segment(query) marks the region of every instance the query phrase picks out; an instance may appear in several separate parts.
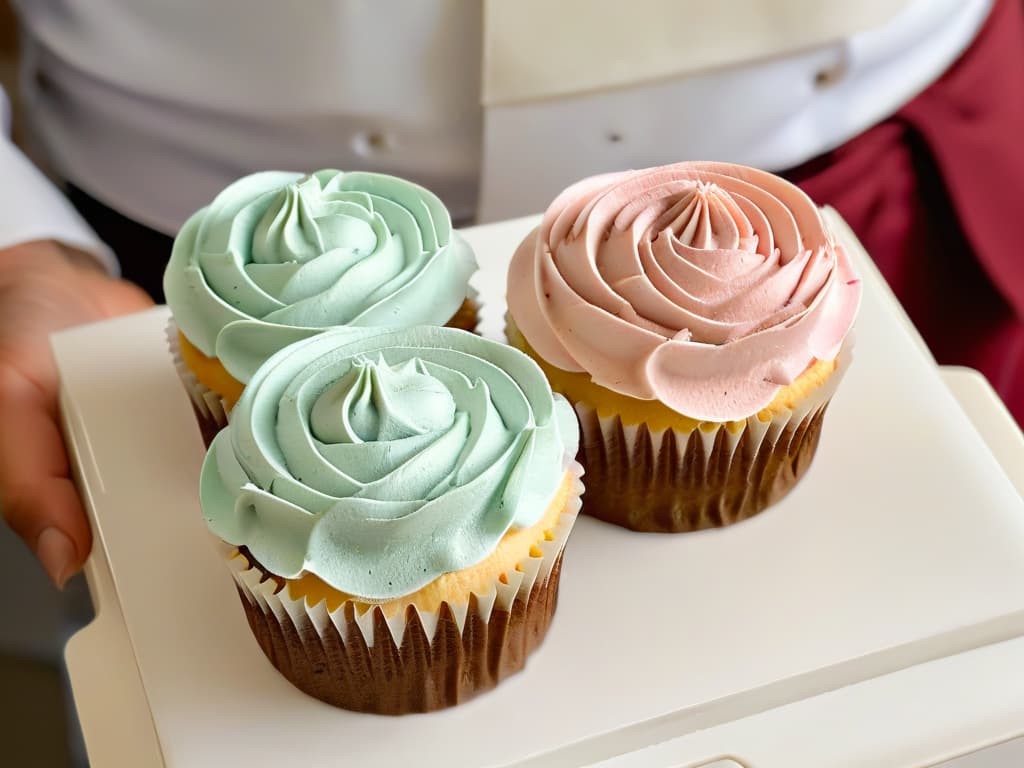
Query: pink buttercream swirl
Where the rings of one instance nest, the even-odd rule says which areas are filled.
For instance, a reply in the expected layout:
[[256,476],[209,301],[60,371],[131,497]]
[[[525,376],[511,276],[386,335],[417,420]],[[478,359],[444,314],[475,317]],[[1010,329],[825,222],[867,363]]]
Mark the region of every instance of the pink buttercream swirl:
[[862,290],[843,247],[836,243],[812,201],[798,188],[773,174],[733,164],[698,162],[597,176],[575,183],[555,199],[540,224],[517,249],[509,271],[508,298],[511,317],[535,352],[548,363],[567,371],[588,373],[596,384],[635,398],[660,401],[678,412],[697,419],[722,421],[746,418],[770,403],[781,387],[794,381],[813,361],[834,359],[853,323]]

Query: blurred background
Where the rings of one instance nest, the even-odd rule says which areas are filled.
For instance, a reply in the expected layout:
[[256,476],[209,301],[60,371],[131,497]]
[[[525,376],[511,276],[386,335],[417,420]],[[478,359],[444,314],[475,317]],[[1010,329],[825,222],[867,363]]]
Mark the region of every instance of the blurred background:
[[[225,156],[167,142],[159,173],[178,173],[166,187],[133,178],[132,165],[117,169],[118,142],[98,148],[95,162],[110,172],[93,187],[84,171],[93,155],[71,146],[68,116],[93,104],[84,92],[54,88],[46,69],[67,74],[66,63],[39,45],[27,91],[19,87],[17,24],[8,0],[0,0],[0,82],[12,103],[12,139],[50,178],[83,186],[74,202],[115,251],[130,251],[135,243],[166,253],[177,225],[231,179],[270,163],[308,171],[302,152],[323,148],[314,165],[379,170],[407,175],[439,192],[460,224],[539,212],[562,187],[592,173],[691,159],[715,159],[747,163],[785,174],[819,202],[833,204],[852,224],[940,361],[982,369],[1019,420],[1024,416],[1024,276],[1016,224],[1024,191],[1024,4],[1017,0],[897,0],[865,3],[858,27],[838,41],[816,39],[798,19],[811,13],[823,29],[834,11],[854,5],[810,2],[759,3],[781,14],[767,29],[782,33],[744,42],[762,46],[754,61],[743,60],[721,37],[690,35],[685,56],[664,45],[674,70],[653,54],[634,64],[644,72],[629,74],[630,46],[617,42],[629,18],[587,29],[585,13],[573,36],[530,27],[543,2],[490,3],[487,19],[480,3],[435,4],[458,22],[451,30],[429,18],[435,5],[401,8],[420,19],[444,45],[424,46],[422,71],[374,71],[334,82],[326,69],[312,72],[327,83],[315,96],[343,83],[380,114],[302,115],[293,122],[266,97],[266,115],[247,113],[266,96],[257,83],[221,112],[197,101],[181,105],[183,129],[168,94],[132,93],[117,82],[101,94],[113,108],[89,116],[116,121],[126,93],[137,97],[140,120],[131,139],[191,137],[201,150],[208,134]],[[85,763],[60,658],[66,637],[90,619],[85,584],[79,575],[58,593],[27,548],[6,526],[0,526],[0,583],[18,586],[0,597],[0,765],[62,768]],[[165,30],[204,66],[215,45],[185,23]],[[159,299],[160,259],[124,264],[126,272]],[[61,0],[22,0],[51,31],[64,22]],[[406,113],[389,123],[387,99],[377,102],[373,78],[392,79]],[[45,143],[29,129],[24,101],[28,92],[54,132]],[[355,49],[376,40],[337,28],[338,38]],[[152,0],[140,4],[139,26],[165,12]],[[208,73],[248,82],[214,57]],[[147,56],[149,41],[121,40],[133,56]],[[551,32],[550,39],[523,50],[522,40]],[[271,28],[266,57],[282,56]],[[226,26],[228,4],[208,11]],[[241,35],[267,33],[247,19]],[[425,80],[439,73],[448,80],[445,88]],[[183,2],[197,16],[207,4]],[[82,89],[111,85],[81,80]],[[287,101],[287,87],[269,95]],[[606,39],[594,52],[585,43]],[[652,50],[660,32],[650,30]]]

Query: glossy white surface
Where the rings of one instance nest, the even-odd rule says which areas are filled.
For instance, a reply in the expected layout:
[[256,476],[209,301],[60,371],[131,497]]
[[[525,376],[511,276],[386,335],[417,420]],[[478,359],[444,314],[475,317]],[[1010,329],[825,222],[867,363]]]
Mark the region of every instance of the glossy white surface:
[[[164,310],[62,334],[55,342],[65,382],[65,402],[113,585],[138,666],[139,686],[144,688],[167,766],[195,766],[244,760],[251,764],[334,764],[340,755],[357,765],[437,762],[446,766],[591,764],[715,726],[783,711],[794,701],[837,696],[930,667],[920,663],[1024,633],[1024,504],[939,378],[893,301],[871,270],[865,270],[865,293],[855,361],[831,408],[816,463],[797,489],[772,511],[736,527],[695,536],[643,536],[584,519],[577,526],[567,552],[558,617],[546,642],[524,671],[491,694],[448,712],[397,720],[336,711],[295,691],[266,663],[249,634],[231,583],[211,548],[193,496],[202,448],[162,345]],[[484,300],[496,295],[510,251],[530,219],[467,231],[486,269],[480,287]],[[68,656],[80,701],[96,704],[105,694],[83,676],[89,632],[105,624],[101,599],[100,621],[73,641]],[[973,700],[977,722],[962,751],[996,740],[986,729],[1003,700]],[[485,331],[500,331],[502,308],[493,300],[484,316]],[[724,750],[680,755],[673,766],[730,755]],[[116,720],[113,733],[86,732],[89,744],[120,739]],[[833,689],[908,667],[907,671],[839,691]],[[908,730],[936,740],[925,719]],[[435,755],[424,744],[458,744]],[[789,761],[786,766],[830,764]]]

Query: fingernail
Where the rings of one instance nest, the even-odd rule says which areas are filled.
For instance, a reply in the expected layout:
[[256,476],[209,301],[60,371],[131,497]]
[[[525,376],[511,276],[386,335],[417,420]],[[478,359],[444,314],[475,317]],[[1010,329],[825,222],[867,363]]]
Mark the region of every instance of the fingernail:
[[67,535],[58,529],[50,527],[43,530],[38,538],[36,548],[36,555],[53,582],[59,589],[63,588],[72,571],[76,551],[73,543]]

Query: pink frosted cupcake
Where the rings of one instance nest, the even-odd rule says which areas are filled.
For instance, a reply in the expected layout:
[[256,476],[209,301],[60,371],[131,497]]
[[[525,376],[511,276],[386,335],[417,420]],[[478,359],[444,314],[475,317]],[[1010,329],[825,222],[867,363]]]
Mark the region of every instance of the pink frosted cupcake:
[[550,206],[540,226],[525,239],[514,256],[508,277],[508,339],[542,365],[554,390],[571,400],[582,425],[581,459],[589,480],[584,512],[640,531],[682,531],[725,525],[757,513],[786,494],[811,463],[826,408],[848,360],[844,344],[857,312],[861,287],[844,250],[829,231],[812,201],[795,186],[767,172],[724,163],[684,163],[585,179],[564,191]]

